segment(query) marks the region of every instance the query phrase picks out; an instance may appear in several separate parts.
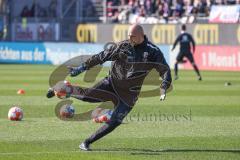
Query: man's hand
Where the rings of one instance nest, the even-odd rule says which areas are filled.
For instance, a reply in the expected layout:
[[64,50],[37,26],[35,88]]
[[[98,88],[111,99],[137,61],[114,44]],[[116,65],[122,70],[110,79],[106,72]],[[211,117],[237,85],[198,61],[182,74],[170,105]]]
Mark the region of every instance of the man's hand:
[[166,98],[166,90],[161,88],[160,91],[160,101],[164,101]]
[[70,76],[73,77],[74,77],[80,74],[86,70],[86,66],[85,65],[81,65],[78,67],[74,67],[68,66]]

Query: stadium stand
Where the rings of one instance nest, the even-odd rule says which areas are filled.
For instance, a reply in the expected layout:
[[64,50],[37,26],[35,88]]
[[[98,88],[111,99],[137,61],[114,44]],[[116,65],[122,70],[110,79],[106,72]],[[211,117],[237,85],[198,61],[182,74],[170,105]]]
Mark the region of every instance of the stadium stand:
[[[68,41],[68,37],[72,37],[76,36],[69,32],[75,28],[78,23],[119,23],[126,24],[130,23],[153,24],[163,24],[167,23],[171,24],[184,23],[222,23],[217,19],[216,15],[226,13],[230,10],[230,12],[238,12],[238,13],[232,13],[230,20],[224,21],[234,23],[239,22],[239,9],[240,0],[21,0],[21,3],[11,3],[15,0],[0,0],[0,36],[2,40],[16,40],[21,39],[23,34],[25,38],[29,36],[30,32],[28,29],[39,28],[41,29],[35,32],[40,32],[40,38],[35,36],[37,38],[32,37],[28,40],[40,40],[55,41],[57,40]],[[220,8],[211,15],[212,9],[213,7]],[[17,35],[15,30],[21,32]],[[52,31],[60,32],[59,35]],[[26,28],[26,22],[30,28]],[[46,32],[44,37],[42,31]],[[23,31],[28,33],[22,33]],[[236,8],[231,8],[233,6]]]
[[[212,5],[232,5],[239,4],[240,2],[239,0],[119,0],[108,0],[107,3],[107,17],[109,17],[109,21],[114,23],[117,22],[121,22],[123,23],[128,21],[129,22],[137,21],[141,23],[177,23],[182,21],[186,21],[186,19],[189,19],[188,23],[192,23],[198,19],[206,19],[209,15]],[[117,16],[118,14],[118,18],[116,18]]]

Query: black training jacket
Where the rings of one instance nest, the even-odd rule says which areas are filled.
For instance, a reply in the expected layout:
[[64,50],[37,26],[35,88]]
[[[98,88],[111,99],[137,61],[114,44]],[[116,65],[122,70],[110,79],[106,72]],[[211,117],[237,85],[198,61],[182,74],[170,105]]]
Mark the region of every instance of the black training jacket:
[[160,49],[155,45],[150,42],[145,35],[145,39],[142,44],[132,47],[129,40],[125,40],[118,43],[103,51],[98,54],[94,55],[85,62],[87,69],[89,69],[95,65],[102,64],[107,61],[112,61],[112,66],[110,71],[109,76],[112,82],[115,92],[119,94],[117,95],[124,100],[128,105],[132,106],[135,104],[145,78],[152,69],[156,69],[162,78],[162,82],[160,88],[166,90],[170,87],[172,81],[170,69]]
[[184,54],[188,54],[191,53],[191,43],[193,47],[193,50],[195,50],[195,42],[192,36],[188,33],[184,32],[185,33],[180,34],[175,41],[173,46],[172,50],[176,47],[177,43],[181,42],[180,43],[180,53]]

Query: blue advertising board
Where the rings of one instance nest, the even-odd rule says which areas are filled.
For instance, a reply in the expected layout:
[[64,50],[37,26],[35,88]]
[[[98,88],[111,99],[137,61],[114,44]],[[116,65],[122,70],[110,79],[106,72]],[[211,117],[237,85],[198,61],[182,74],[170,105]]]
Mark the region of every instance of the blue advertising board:
[[40,64],[51,64],[51,62],[46,59],[46,49],[43,43],[14,43],[2,42],[4,43],[0,43],[0,63],[21,63]]
[[[73,43],[30,43],[16,42],[18,43],[12,42],[2,42],[4,43],[0,43],[0,63],[12,63],[35,64],[52,64],[57,65],[61,64],[70,59],[76,57],[80,55],[91,55],[96,54],[103,50],[104,46],[103,44],[96,44],[88,43],[90,44],[84,43],[85,44]],[[166,45],[158,46],[161,50],[162,51],[167,62],[169,63],[169,47]]]

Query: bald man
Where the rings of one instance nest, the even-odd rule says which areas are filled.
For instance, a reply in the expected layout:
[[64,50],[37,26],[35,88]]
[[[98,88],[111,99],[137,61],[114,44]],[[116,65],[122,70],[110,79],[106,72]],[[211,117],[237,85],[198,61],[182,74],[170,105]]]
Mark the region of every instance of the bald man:
[[84,101],[93,102],[98,102],[107,101],[100,95],[95,94],[98,91],[105,91],[111,98],[110,93],[114,98],[112,100],[115,106],[111,118],[106,123],[93,134],[82,143],[78,146],[81,150],[90,151],[90,144],[91,144],[111,132],[122,123],[123,120],[132,109],[136,102],[142,86],[144,79],[152,69],[156,69],[159,73],[163,80],[160,86],[160,101],[165,100],[166,96],[166,90],[170,87],[172,80],[170,70],[168,64],[167,64],[163,55],[159,48],[150,42],[148,40],[144,33],[142,26],[136,24],[129,27],[128,39],[111,46],[98,54],[94,55],[85,62],[78,67],[69,67],[70,76],[74,77],[83,72],[99,64],[102,64],[107,61],[113,61],[111,69],[108,76],[102,80],[92,88],[78,93],[82,95],[77,98]]

